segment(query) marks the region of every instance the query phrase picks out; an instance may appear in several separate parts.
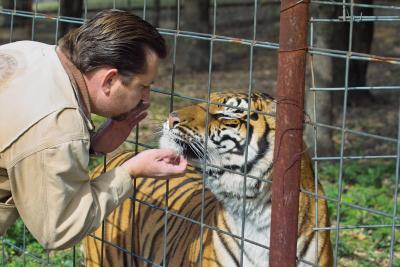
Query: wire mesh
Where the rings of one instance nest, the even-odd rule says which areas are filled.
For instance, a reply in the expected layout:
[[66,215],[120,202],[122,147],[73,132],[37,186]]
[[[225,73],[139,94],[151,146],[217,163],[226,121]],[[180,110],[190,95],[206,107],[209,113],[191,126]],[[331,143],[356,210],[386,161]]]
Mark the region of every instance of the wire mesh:
[[[334,174],[336,180],[328,187],[330,191],[323,195],[318,194],[318,183],[312,193],[301,188],[303,193],[313,197],[316,203],[316,214],[318,214],[318,199],[327,199],[332,215],[332,227],[319,227],[317,215],[313,231],[330,231],[334,250],[334,266],[400,266],[400,242],[398,235],[400,228],[400,215],[398,210],[400,161],[400,111],[397,111],[397,134],[393,136],[384,131],[368,130],[348,124],[349,114],[354,118],[348,97],[350,93],[368,90],[377,94],[389,94],[398,101],[399,80],[395,78],[377,80],[376,84],[353,85],[349,83],[352,62],[356,61],[379,65],[382,69],[391,66],[390,73],[395,76],[400,62],[400,53],[395,47],[399,40],[389,32],[388,38],[395,39],[388,52],[376,49],[372,52],[353,51],[354,24],[373,23],[377,25],[396,25],[400,20],[400,5],[394,1],[376,1],[372,4],[344,0],[340,1],[311,1],[310,35],[308,51],[309,57],[309,79],[307,86],[312,97],[312,107],[305,119],[306,126],[312,129],[312,140],[309,144],[313,162],[315,181],[326,180],[329,165],[335,165]],[[166,114],[188,103],[207,103],[207,113],[212,105],[225,105],[210,101],[210,94],[215,91],[237,90],[236,82],[248,90],[242,90],[250,94],[256,90],[266,91],[257,87],[261,80],[275,77],[275,72],[258,76],[257,70],[273,69],[274,63],[259,64],[275,56],[279,46],[276,33],[262,35],[259,31],[266,26],[264,20],[268,25],[276,25],[279,20],[278,1],[211,1],[209,10],[212,26],[210,32],[198,32],[185,26],[180,16],[186,2],[178,0],[161,4],[161,22],[158,29],[170,44],[171,54],[161,75],[161,79],[152,90],[155,97],[166,100],[157,102],[156,106]],[[1,44],[23,39],[28,39],[55,44],[60,36],[61,23],[78,26],[97,11],[107,8],[127,9],[151,21],[155,17],[153,1],[106,0],[102,1],[84,0],[81,17],[62,16],[61,1],[31,1],[31,10],[25,10],[18,5],[22,2],[14,0],[8,7],[3,0],[0,10]],[[163,249],[163,262],[159,264],[113,242],[102,236],[91,236],[102,242],[102,252],[105,247],[112,247],[131,257],[131,263],[141,261],[152,266],[167,266],[168,234],[171,218],[175,217],[199,226],[200,236],[207,230],[216,232],[232,237],[240,243],[239,266],[247,266],[244,261],[246,246],[251,245],[261,247],[268,253],[269,245],[261,244],[246,237],[246,198],[244,198],[239,234],[228,232],[203,222],[206,186],[203,182],[201,220],[198,221],[168,209],[169,186],[168,181],[165,185],[165,203],[161,206],[146,202],[136,198],[136,190],[131,198],[133,210],[136,202],[164,212]],[[373,170],[372,161],[392,162],[394,174],[385,180],[392,179],[390,184],[381,184],[392,189],[392,204],[388,203],[389,208],[357,202],[357,196],[350,197],[348,193],[359,181],[349,182],[349,168],[361,162],[360,166]],[[37,250],[23,226],[22,243],[17,243],[7,235],[1,238],[2,254],[1,263],[4,267],[10,264],[28,266],[59,265],[57,254]],[[197,48],[181,46],[187,39],[208,43],[208,61],[205,78],[182,74],[185,67],[181,60],[185,51]],[[347,49],[329,46],[323,47],[314,42],[319,37],[316,28],[323,24],[339,25],[347,22],[349,26]],[[325,86],[315,69],[320,67],[313,62],[319,57],[345,61],[345,68],[336,70],[344,75],[343,83]],[[343,92],[338,117],[339,124],[327,123],[318,118],[319,95]],[[136,150],[155,147],[157,142],[148,132],[152,126],[144,123],[137,127],[127,142],[127,146]],[[220,83],[221,72],[237,71],[228,65],[233,64],[225,58],[230,56],[230,50],[234,50],[234,59],[246,66],[240,71],[249,75],[240,82],[234,77],[226,78],[228,85]],[[337,139],[338,153],[321,154],[318,150],[321,141],[318,137],[322,130],[329,130]],[[271,183],[267,178],[251,176],[245,171],[235,171],[203,160],[203,177],[207,176],[206,168],[212,167],[243,176],[244,182],[243,193],[246,194],[246,182],[248,178],[262,182]],[[391,148],[386,151],[375,149],[370,153],[363,153],[362,144],[358,152],[348,140],[349,136],[354,139],[363,137],[376,146],[383,144]],[[244,33],[225,30],[227,18],[218,12],[227,12],[226,17],[248,16],[250,23],[238,22],[245,25]],[[350,238],[356,238],[360,244],[370,240],[364,236],[373,233],[381,230],[381,240],[372,244],[376,252],[357,250]],[[75,246],[62,261],[65,266],[81,266],[82,257]],[[329,7],[342,9],[342,15],[325,17],[315,10],[319,7]],[[358,212],[367,219],[348,220],[348,212]],[[204,241],[200,237],[199,266],[203,266]],[[357,10],[361,8],[373,9],[378,15],[364,15]],[[309,262],[299,259],[306,266],[319,266],[318,260]],[[245,158],[247,162],[249,135],[247,131]],[[250,112],[256,112],[249,107],[246,111],[248,128]],[[195,83],[201,89],[194,89],[184,83]],[[10,252],[21,255],[20,259],[11,257]],[[371,191],[369,198],[380,197]],[[226,65],[217,63],[221,60],[226,60]],[[394,123],[380,127],[395,127]],[[273,88],[276,83],[270,82],[268,86]],[[378,218],[370,223],[369,217]],[[132,243],[135,234],[132,230]],[[22,25],[18,24],[19,20],[23,21]]]

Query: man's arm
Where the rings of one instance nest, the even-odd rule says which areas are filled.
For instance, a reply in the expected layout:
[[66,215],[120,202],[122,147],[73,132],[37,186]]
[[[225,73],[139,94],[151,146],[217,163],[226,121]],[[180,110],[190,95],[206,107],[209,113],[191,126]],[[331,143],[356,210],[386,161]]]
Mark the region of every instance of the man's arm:
[[14,201],[22,219],[34,237],[47,249],[63,249],[72,246],[77,243],[85,236],[96,229],[101,223],[104,218],[132,193],[133,189],[130,176],[126,170],[120,167],[103,174],[91,182],[87,173],[89,142],[82,140],[78,140],[60,144],[33,154],[21,160],[9,169],[9,174]]
[[120,146],[128,137],[132,129],[142,120],[147,116],[147,110],[150,105],[148,101],[149,96],[147,94],[143,100],[129,113],[125,114],[125,116],[119,118],[109,119],[104,123],[100,127],[97,131],[91,138],[91,151],[101,153],[107,153],[111,152]]
[[186,167],[186,160],[170,149],[159,149],[147,150],[128,160],[123,165],[103,174],[91,181],[88,175],[88,155],[89,143],[85,140],[76,140],[59,144],[50,148],[45,149],[26,157],[19,161],[8,170],[14,202],[22,219],[32,234],[41,244],[45,249],[64,249],[74,245],[97,228],[106,217],[111,212],[133,193],[133,187],[131,179],[131,175],[160,178],[165,177],[172,177],[183,173]]

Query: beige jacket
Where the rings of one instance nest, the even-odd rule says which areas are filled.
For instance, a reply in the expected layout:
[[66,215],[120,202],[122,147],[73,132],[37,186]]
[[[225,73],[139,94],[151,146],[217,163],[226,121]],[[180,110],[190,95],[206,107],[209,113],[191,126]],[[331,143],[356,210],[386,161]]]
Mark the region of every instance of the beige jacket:
[[83,237],[96,229],[105,217],[133,192],[131,178],[127,172],[121,168],[105,173],[92,182],[89,178],[88,170],[90,139],[90,132],[93,128],[87,106],[81,96],[80,89],[72,77],[66,74],[65,62],[61,63],[54,46],[30,41],[22,41],[0,46],[0,211],[0,235],[4,234],[9,226],[20,216],[31,233],[46,249],[61,249],[69,247],[80,241]]

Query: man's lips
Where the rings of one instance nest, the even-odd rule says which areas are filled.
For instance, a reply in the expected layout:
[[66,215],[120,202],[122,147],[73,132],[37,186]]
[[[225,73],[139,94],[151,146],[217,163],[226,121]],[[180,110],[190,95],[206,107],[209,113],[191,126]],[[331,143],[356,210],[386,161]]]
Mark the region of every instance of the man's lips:
[[125,113],[112,117],[112,119],[117,121],[121,121],[125,120],[128,116],[134,112],[136,112],[138,113],[146,109],[150,106],[150,103],[148,102],[144,102],[142,99],[137,105],[136,107]]

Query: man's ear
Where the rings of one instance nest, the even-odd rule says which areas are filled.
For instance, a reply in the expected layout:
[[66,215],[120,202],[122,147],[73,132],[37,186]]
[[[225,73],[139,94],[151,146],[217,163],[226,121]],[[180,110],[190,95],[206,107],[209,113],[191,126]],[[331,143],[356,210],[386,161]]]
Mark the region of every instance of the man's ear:
[[114,84],[117,80],[118,74],[118,70],[114,68],[111,68],[106,71],[105,72],[102,78],[102,83],[101,83],[103,91],[107,96],[111,93],[111,89]]

